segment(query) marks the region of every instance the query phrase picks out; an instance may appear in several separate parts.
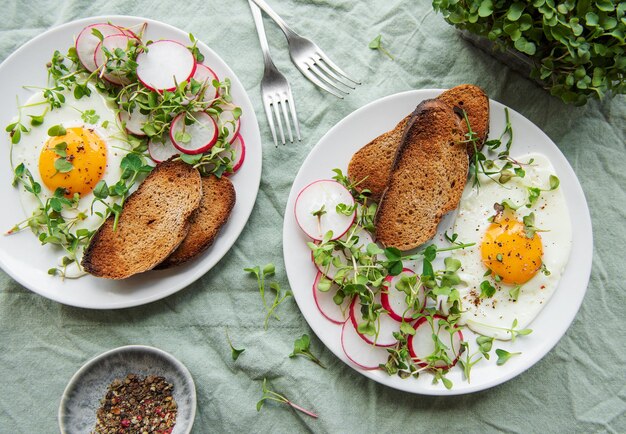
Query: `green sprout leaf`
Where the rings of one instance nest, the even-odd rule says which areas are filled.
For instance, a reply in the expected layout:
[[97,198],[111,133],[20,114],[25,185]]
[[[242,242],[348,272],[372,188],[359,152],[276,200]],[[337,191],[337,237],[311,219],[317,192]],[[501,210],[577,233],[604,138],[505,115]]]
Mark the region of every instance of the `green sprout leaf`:
[[368,47],[371,49],[380,51],[386,55],[392,60],[394,60],[394,58],[389,52],[383,45],[382,40],[382,35],[379,34],[369,43]]
[[499,366],[503,365],[512,357],[521,354],[521,352],[519,352],[511,353],[505,350],[501,349],[497,349],[495,350],[497,357],[498,355],[498,359],[496,363]]
[[307,334],[303,334],[300,338],[297,338],[294,342],[294,348],[293,352],[289,356],[290,358],[294,358],[297,356],[302,356],[310,360],[315,363],[319,366],[325,369],[326,368],[322,363],[310,350],[310,339]]

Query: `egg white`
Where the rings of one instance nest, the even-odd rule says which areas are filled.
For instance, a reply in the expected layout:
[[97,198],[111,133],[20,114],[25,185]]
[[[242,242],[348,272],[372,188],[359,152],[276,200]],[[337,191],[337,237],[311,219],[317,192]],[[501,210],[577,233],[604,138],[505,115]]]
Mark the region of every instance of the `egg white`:
[[[20,109],[21,122],[28,125],[30,119],[29,115],[38,116],[45,113],[43,124],[36,126],[29,126],[31,131],[23,134],[19,143],[13,145],[11,153],[12,166],[15,167],[21,163],[29,170],[35,181],[41,185],[42,189],[40,196],[43,202],[55,194],[44,185],[38,166],[40,154],[49,137],[48,132],[49,128],[55,125],[62,125],[66,128],[81,127],[94,130],[106,145],[107,151],[106,167],[101,179],[111,186],[120,180],[122,173],[120,162],[129,150],[129,145],[125,140],[115,110],[95,88],[90,85],[91,95],[76,99],[71,92],[64,92],[65,102],[61,107],[50,110],[42,92],[35,93]],[[104,214],[107,206],[98,202],[91,208],[94,196],[92,192],[81,196],[77,210],[63,210],[63,216],[68,219],[75,217],[79,211],[87,217],[77,221],[74,227],[75,230],[81,229],[96,230],[104,221],[98,213]],[[40,205],[36,198],[20,184],[19,189],[20,202],[27,217],[32,216],[38,209]],[[93,124],[85,122],[81,117],[81,113],[87,110],[94,110],[99,119]],[[115,201],[112,197],[104,200],[110,205]]]
[[[75,127],[82,127],[86,129],[94,129],[107,146],[107,163],[102,179],[106,181],[108,185],[113,185],[120,179],[122,172],[120,165],[121,159],[129,152],[128,144],[121,139],[120,127],[115,112],[108,104],[105,99],[95,88],[91,87],[91,96],[77,99],[69,92],[64,93],[66,100],[62,107],[49,111],[45,114],[43,124],[38,126],[32,126],[30,132],[23,134],[19,143],[13,146],[12,153],[12,162],[14,167],[22,162],[33,176],[34,180],[42,186],[41,196],[44,201],[55,193],[47,189],[40,175],[38,164],[41,151],[49,138],[48,129],[55,125],[62,125],[66,128]],[[76,229],[83,228],[93,230],[101,226],[102,220],[95,211],[104,212],[105,206],[99,202],[94,208],[94,214],[90,213],[90,206],[94,197],[92,193],[81,196],[78,209],[87,215],[87,218],[76,223]],[[21,110],[21,118],[25,124],[30,115],[40,116],[48,106],[42,93],[38,92],[29,99]],[[40,206],[35,197],[22,186],[20,186],[20,200],[27,216],[32,215]],[[81,117],[81,113],[87,110],[94,110],[99,119],[95,124],[86,123]]]
[[[479,175],[480,188],[472,187],[471,182],[466,185],[454,225],[454,232],[458,234],[458,240],[467,243],[476,243],[472,247],[452,252],[451,256],[461,261],[462,267],[459,274],[463,282],[458,288],[461,296],[463,313],[460,321],[479,334],[506,340],[511,338],[511,333],[506,331],[517,320],[517,329],[526,328],[545,306],[558,286],[559,281],[568,261],[572,242],[572,229],[566,201],[560,188],[550,191],[542,191],[539,199],[529,208],[524,205],[528,202],[527,187],[538,187],[544,190],[549,190],[549,177],[556,172],[547,157],[536,152],[514,158],[523,163],[533,160],[532,164],[524,166],[525,178],[514,177],[502,186],[483,174]],[[540,232],[543,248],[543,262],[548,273],[540,271],[521,287],[516,302],[508,293],[515,286],[496,282],[490,277],[483,277],[487,269],[481,259],[480,246],[489,224],[488,218],[495,214],[494,203],[501,203],[506,199],[520,207],[516,212],[516,218],[521,222],[523,217],[531,213],[535,214],[535,227],[547,232]],[[480,298],[480,283],[487,279],[497,290],[492,298]]]

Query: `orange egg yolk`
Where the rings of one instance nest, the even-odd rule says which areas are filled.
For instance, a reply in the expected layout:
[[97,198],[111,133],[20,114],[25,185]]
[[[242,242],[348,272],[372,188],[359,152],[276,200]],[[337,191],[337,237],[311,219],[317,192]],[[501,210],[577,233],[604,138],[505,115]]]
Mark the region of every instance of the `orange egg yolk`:
[[[66,129],[66,135],[52,137],[46,142],[40,154],[39,163],[39,169],[42,181],[49,190],[53,192],[60,188],[64,189],[66,197],[72,197],[76,192],[82,196],[92,191],[105,172],[107,160],[107,148],[100,136],[93,130],[80,127]],[[71,168],[66,163],[64,170],[58,171],[55,161],[62,159],[71,164]]]
[[488,228],[481,244],[481,254],[484,265],[491,270],[493,274],[499,276],[503,283],[518,285],[523,284],[532,278],[538,272],[542,265],[542,259],[543,249],[541,237],[536,232],[531,239],[526,236],[524,224],[508,213],[505,213],[494,221]]

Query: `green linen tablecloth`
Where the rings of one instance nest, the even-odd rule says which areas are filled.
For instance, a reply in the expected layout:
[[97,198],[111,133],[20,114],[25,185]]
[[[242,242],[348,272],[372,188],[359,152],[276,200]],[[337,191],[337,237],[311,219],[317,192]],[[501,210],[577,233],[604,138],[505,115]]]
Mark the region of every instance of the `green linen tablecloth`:
[[[290,63],[282,33],[269,21],[265,20],[276,64],[287,75],[297,99],[303,142],[274,148],[262,109],[259,86],[263,61],[247,1],[99,0],[27,1],[4,0],[0,25],[0,56],[2,60],[28,40],[54,26],[88,16],[115,14],[142,16],[165,22],[190,32],[211,46],[232,68],[244,84],[258,113],[264,145],[262,182],[257,201],[248,224],[232,249],[213,269],[194,284],[172,296],[145,306],[117,311],[93,311],[64,306],[28,291],[0,271],[0,379],[0,433],[57,433],[57,408],[67,381],[86,360],[106,350],[126,344],[151,344],[175,355],[189,368],[196,382],[198,403],[194,432],[451,432],[626,432],[626,376],[624,318],[626,269],[624,258],[626,239],[626,99],[621,97],[577,108],[566,106],[529,81],[468,44],[431,9],[429,1],[321,0],[272,0],[272,5],[293,27],[311,38],[364,84],[343,102],[314,88]],[[253,264],[276,263],[278,281],[288,287],[282,257],[282,222],[290,186],[304,158],[327,130],[350,112],[380,97],[411,89],[450,87],[465,82],[481,85],[491,97],[522,113],[547,133],[569,160],[579,178],[589,203],[594,231],[593,269],[587,295],[571,327],[552,352],[528,371],[498,387],[471,395],[439,398],[402,393],[370,381],[341,362],[312,335],[312,347],[328,367],[326,371],[303,359],[288,359],[296,336],[311,332],[292,299],[280,307],[281,322],[273,321],[266,332],[261,327],[264,315],[255,281],[241,270]],[[269,404],[259,413],[255,409],[264,376],[296,402],[319,413],[317,420],[296,413],[285,406]],[[367,48],[368,42],[381,32],[395,61]],[[247,350],[234,364],[223,332],[227,328],[234,342]]]

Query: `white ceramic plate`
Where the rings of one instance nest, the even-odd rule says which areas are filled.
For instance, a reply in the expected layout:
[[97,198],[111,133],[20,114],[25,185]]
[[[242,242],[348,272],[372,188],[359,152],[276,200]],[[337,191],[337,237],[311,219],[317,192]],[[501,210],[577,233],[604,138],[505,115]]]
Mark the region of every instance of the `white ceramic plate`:
[[58,419],[61,434],[76,434],[90,432],[95,427],[97,411],[111,383],[116,379],[123,379],[130,373],[144,377],[151,375],[161,376],[169,383],[173,385],[173,397],[178,406],[176,423],[172,434],[188,434],[193,426],[196,409],[196,393],[194,381],[188,369],[171,354],[153,347],[138,345],[129,345],[110,350],[93,358],[84,364],[73,376],[66,387],[59,406]]
[[[383,384],[409,392],[432,395],[450,395],[474,392],[495,386],[514,377],[530,367],[550,351],[563,335],[573,320],[585,295],[591,269],[592,255],[592,231],[590,217],[583,191],[570,165],[556,146],[541,130],[517,112],[509,109],[515,139],[512,148],[512,156],[534,151],[542,153],[550,159],[561,181],[561,187],[567,201],[572,225],[576,229],[569,261],[560,283],[551,300],[529,327],[535,330],[530,335],[517,339],[515,343],[495,341],[494,347],[512,351],[522,351],[521,355],[511,358],[504,366],[495,366],[496,356],[492,353],[491,360],[480,362],[472,368],[470,384],[465,380],[459,367],[453,368],[447,376],[455,385],[448,391],[441,383],[432,385],[432,376],[428,374],[404,380],[396,376],[391,377],[382,371],[364,371],[348,360],[343,351],[340,342],[341,326],[332,323],[323,317],[315,305],[312,292],[312,285],[317,271],[311,261],[310,251],[305,244],[308,240],[298,227],[293,212],[296,196],[301,189],[314,180],[333,177],[332,168],[339,168],[346,172],[352,154],[377,136],[391,129],[424,99],[436,97],[442,90],[417,90],[392,95],[373,102],[355,111],[332,128],[313,149],[303,164],[293,184],[285,213],[283,232],[283,247],[285,264],[290,284],[299,307],[313,331],[335,355],[362,374]],[[504,105],[491,100],[490,105],[491,112],[490,129],[492,137],[498,137],[504,127]],[[455,213],[451,213],[439,226],[440,232],[452,223]]]
[[[50,246],[42,246],[33,234],[28,230],[12,236],[0,236],[0,267],[24,286],[41,295],[65,304],[81,307],[99,309],[121,308],[139,305],[163,298],[189,285],[210,270],[233,245],[247,222],[257,196],[261,176],[262,152],[259,128],[253,107],[240,81],[222,59],[205,44],[199,43],[199,47],[205,57],[205,61],[221,79],[228,76],[231,80],[233,101],[242,108],[241,133],[246,143],[246,158],[242,167],[231,179],[236,189],[237,199],[230,219],[222,229],[213,246],[199,258],[185,265],[168,270],[147,272],[122,281],[111,281],[88,276],[75,280],[65,280],[47,275],[47,270],[55,265],[62,254]],[[68,23],[45,32],[27,43],[15,52],[0,65],[0,93],[3,97],[0,103],[0,125],[2,129],[0,136],[0,198],[3,204],[3,211],[0,215],[0,231],[5,232],[25,218],[16,189],[11,186],[12,177],[9,161],[9,140],[4,128],[17,113],[15,95],[23,104],[32,93],[23,85],[46,86],[46,65],[55,49],[64,52],[73,45],[75,36],[88,24],[110,21],[121,26],[131,27],[144,22],[148,23],[146,34],[148,39],[172,39],[187,43],[188,33],[163,23],[138,17],[108,16],[91,18]]]

